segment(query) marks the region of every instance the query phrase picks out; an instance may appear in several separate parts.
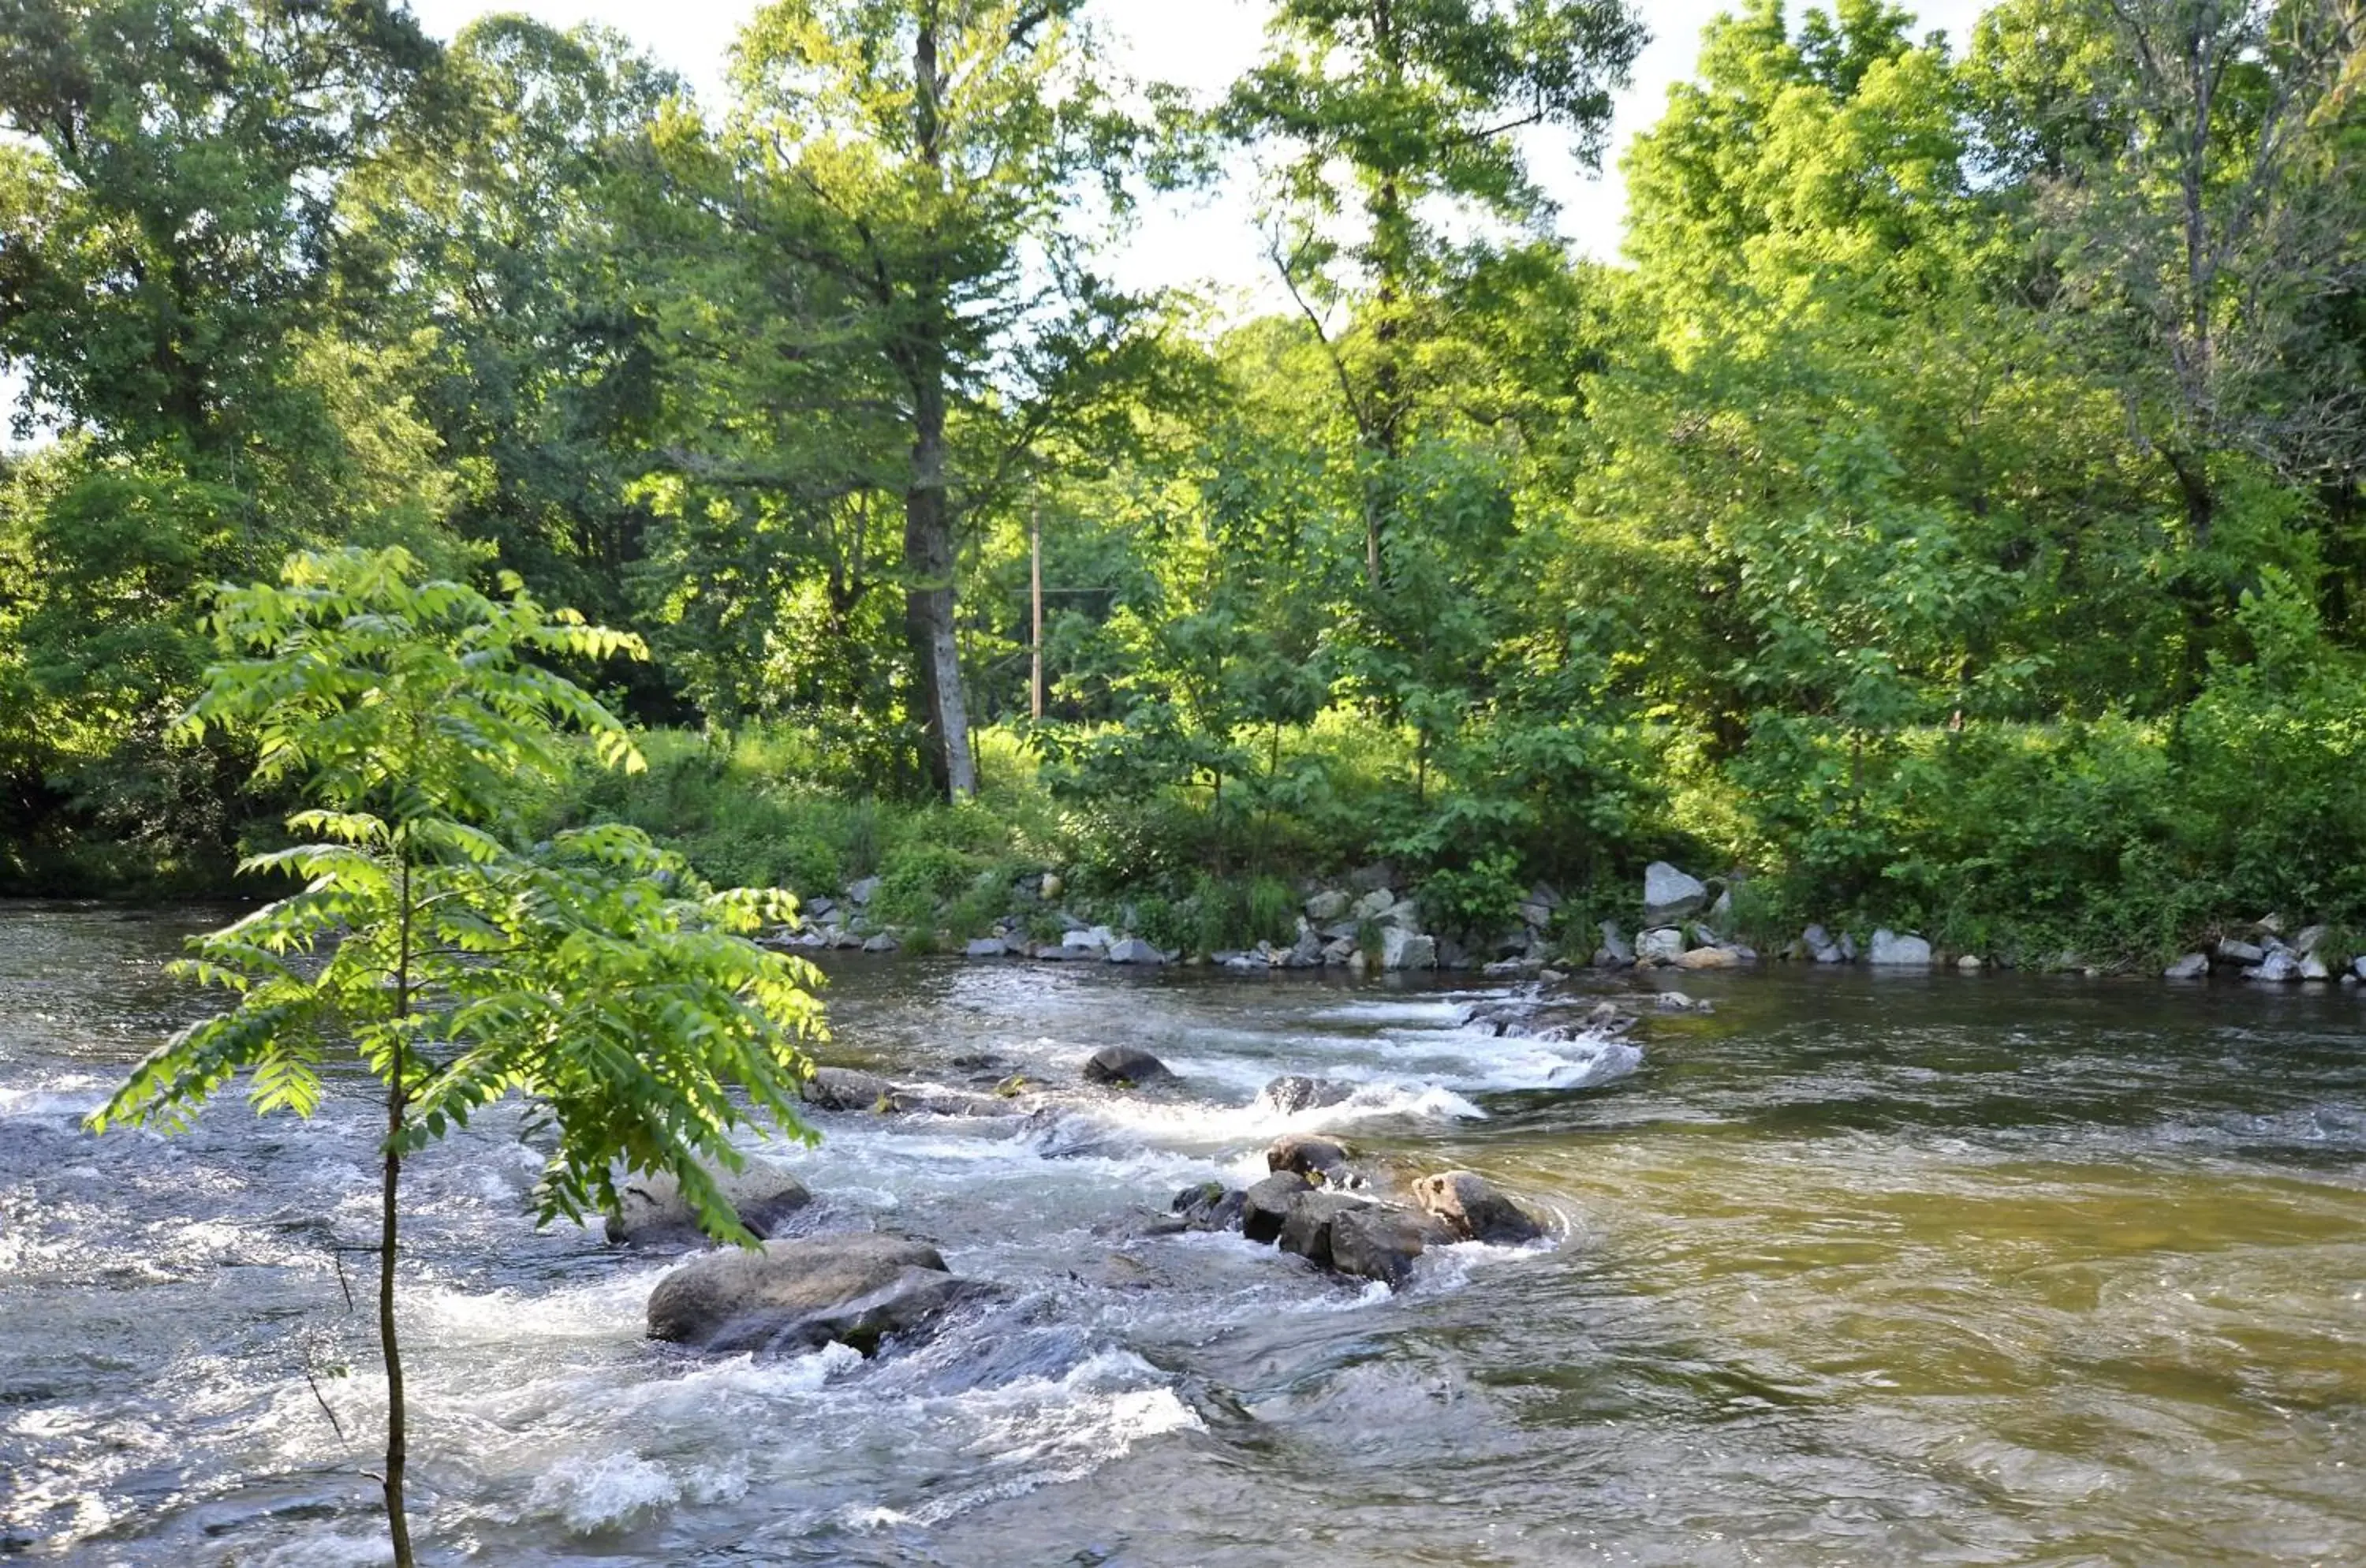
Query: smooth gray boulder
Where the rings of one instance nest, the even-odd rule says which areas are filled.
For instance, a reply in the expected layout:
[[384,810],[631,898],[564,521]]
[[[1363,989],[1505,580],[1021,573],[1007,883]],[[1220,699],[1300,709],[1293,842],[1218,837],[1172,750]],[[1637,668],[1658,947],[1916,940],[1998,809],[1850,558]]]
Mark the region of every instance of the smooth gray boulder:
[[2301,959],[2299,964],[2299,978],[2304,981],[2323,981],[2331,978],[2331,969],[2315,952],[2306,952]]
[[1432,937],[1414,932],[1398,926],[1389,926],[1382,932],[1381,967],[1392,971],[1434,969],[1437,964],[1436,942]]
[[2328,932],[2328,928],[2321,923],[2304,927],[2294,935],[2290,945],[2292,951],[2304,958],[2317,953]]
[[2351,966],[2352,973],[2362,982],[2366,982],[2366,955],[2360,955],[2353,960]]
[[1139,938],[1126,938],[1109,947],[1106,961],[1112,964],[1155,965],[1163,964],[1165,960],[1163,953],[1147,942]]
[[1369,891],[1357,900],[1345,918],[1358,920],[1376,920],[1396,904],[1395,895],[1384,886]]
[[1421,1179],[1413,1185],[1413,1196],[1421,1208],[1459,1237],[1505,1245],[1515,1245],[1535,1239],[1544,1233],[1537,1222],[1510,1200],[1502,1196],[1482,1178],[1470,1171],[1450,1171]]
[[845,893],[849,902],[859,907],[867,907],[877,892],[882,884],[882,879],[877,874],[862,878],[849,886]]
[[1637,963],[1672,963],[1682,956],[1686,949],[1682,931],[1673,926],[1660,926],[1642,932],[1636,941],[1634,952]]
[[1874,933],[1867,955],[1870,964],[1880,967],[1913,967],[1929,968],[1933,961],[1930,942],[1917,935],[1894,933],[1886,929],[1879,929]]
[[1708,890],[1703,883],[1665,862],[1654,862],[1646,869],[1643,897],[1645,925],[1660,926],[1677,921],[1703,908],[1708,901]]
[[648,1303],[648,1336],[655,1339],[720,1353],[807,1351],[831,1342],[847,1343],[869,1356],[885,1337],[917,1331],[978,1288],[951,1274],[934,1247],[897,1235],[864,1233],[768,1242],[760,1250],[732,1249],[705,1254],[660,1279]]
[[1258,1102],[1282,1114],[1294,1114],[1309,1110],[1341,1104],[1352,1097],[1355,1086],[1337,1081],[1300,1075],[1287,1075],[1271,1079],[1259,1092]]
[[1096,1051],[1086,1062],[1081,1072],[1087,1082],[1124,1087],[1144,1085],[1171,1079],[1174,1076],[1162,1061],[1144,1048],[1124,1045],[1110,1045]]
[[896,937],[887,932],[879,932],[863,941],[860,948],[864,953],[877,954],[893,953],[900,951],[900,942]]
[[[677,1179],[670,1172],[637,1172],[621,1176],[615,1183],[618,1203],[605,1217],[605,1234],[610,1243],[637,1247],[694,1245],[711,1240],[700,1226],[695,1214]],[[715,1165],[705,1168],[742,1225],[760,1239],[770,1235],[782,1221],[811,1201],[811,1193],[794,1175],[765,1160],[749,1158],[737,1173]]]
[[1001,958],[1008,955],[1010,950],[1008,944],[999,938],[987,937],[970,940],[965,945],[963,956],[974,959]]
[[2282,983],[2295,981],[2302,977],[2300,961],[2288,950],[2279,948],[2266,953],[2259,962],[2242,970],[2244,978],[2263,983]]
[[1592,963],[1596,967],[1616,969],[1630,967],[1636,963],[1637,953],[1634,945],[1625,938],[1617,920],[1606,920],[1599,923],[1600,942],[1592,957]]
[[2172,980],[2189,980],[2205,977],[2211,966],[2209,954],[2196,952],[2186,953],[2163,970],[2163,978]]
[[892,1087],[885,1078],[852,1068],[827,1066],[817,1067],[800,1088],[805,1102],[828,1111],[871,1111],[892,1100]]
[[1307,919],[1318,926],[1338,920],[1346,915],[1352,904],[1350,895],[1337,890],[1324,890],[1307,897],[1302,907]]
[[1292,1171],[1279,1171],[1245,1189],[1242,1212],[1242,1232],[1251,1242],[1274,1243],[1298,1198],[1313,1191],[1313,1185],[1301,1175]]
[[2265,949],[2256,944],[2230,938],[2224,938],[2216,944],[2215,957],[2218,962],[2233,965],[2259,964],[2267,955]]

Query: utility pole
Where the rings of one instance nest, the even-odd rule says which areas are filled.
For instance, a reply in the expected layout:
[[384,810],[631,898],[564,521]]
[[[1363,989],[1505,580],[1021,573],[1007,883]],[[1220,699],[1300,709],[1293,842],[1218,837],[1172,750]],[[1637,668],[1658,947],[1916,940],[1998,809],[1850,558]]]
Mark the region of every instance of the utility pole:
[[1032,651],[1031,685],[1032,719],[1042,721],[1044,712],[1043,617],[1041,520],[1040,499],[1031,502],[1031,644]]

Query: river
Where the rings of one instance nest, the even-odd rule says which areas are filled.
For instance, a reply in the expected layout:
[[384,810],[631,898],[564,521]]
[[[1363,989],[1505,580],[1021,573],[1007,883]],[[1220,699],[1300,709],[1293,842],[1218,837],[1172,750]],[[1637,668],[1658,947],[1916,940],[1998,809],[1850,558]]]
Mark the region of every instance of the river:
[[[1717,1012],[1652,1019],[1645,1049],[1494,1039],[1456,1024],[1482,989],[913,960],[835,967],[831,1059],[945,1083],[991,1069],[1064,1078],[1098,1044],[1145,1044],[1184,1077],[1178,1102],[1083,1104],[1049,1137],[993,1119],[831,1117],[821,1148],[776,1150],[817,1193],[812,1224],[906,1230],[1005,1292],[916,1351],[700,1361],[645,1342],[641,1305],[668,1261],[620,1253],[574,1225],[535,1233],[520,1202],[536,1164],[513,1115],[490,1118],[413,1164],[407,1272],[414,1516],[425,1562],[514,1564],[1208,1565],[2360,1563],[2366,1557],[2366,1008],[2356,991],[1780,970],[1681,981]],[[205,914],[0,905],[0,1560],[302,1568],[384,1561],[370,1469],[382,1404],[370,1335],[371,1260],[331,1250],[371,1235],[370,1102],[347,1080],[314,1121],[255,1120],[233,1096],[178,1138],[78,1130],[127,1066],[200,1003],[156,971]],[[1125,1240],[1125,1216],[1199,1180],[1262,1173],[1262,1145],[1283,1127],[1317,1126],[1421,1168],[1477,1169],[1555,1221],[1549,1246],[1433,1251],[1403,1294],[1334,1280],[1234,1235]],[[1357,1100],[1286,1122],[1250,1107],[1258,1086],[1286,1071],[1355,1079]]]

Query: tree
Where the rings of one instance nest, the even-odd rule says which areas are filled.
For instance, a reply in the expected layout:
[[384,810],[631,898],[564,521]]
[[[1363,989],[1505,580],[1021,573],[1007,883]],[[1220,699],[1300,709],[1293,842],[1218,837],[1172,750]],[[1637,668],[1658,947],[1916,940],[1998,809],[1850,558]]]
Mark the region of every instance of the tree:
[[[1234,86],[1219,118],[1236,140],[1290,149],[1279,174],[1284,230],[1271,245],[1276,266],[1329,352],[1342,401],[1368,453],[1392,460],[1407,435],[1416,311],[1449,258],[1446,237],[1425,212],[1444,201],[1488,221],[1536,230],[1551,209],[1529,176],[1515,132],[1538,126],[1568,131],[1581,164],[1598,167],[1613,101],[1647,35],[1622,0],[1281,0],[1271,23],[1268,56]],[[1358,285],[1367,289],[1358,355],[1330,342],[1320,306],[1346,298]],[[1376,589],[1384,574],[1382,508],[1373,500],[1366,504],[1366,574]],[[1333,229],[1350,208],[1363,222],[1361,234],[1344,241]]]
[[423,573],[400,549],[292,556],[278,584],[220,589],[210,621],[224,656],[185,724],[192,737],[220,728],[255,746],[257,784],[298,784],[314,803],[287,822],[302,842],[248,860],[245,870],[301,876],[304,888],[196,942],[179,973],[233,995],[231,1010],[185,1030],[142,1062],[91,1124],[185,1125],[231,1078],[249,1074],[258,1111],[315,1110],[324,1057],[349,1049],[384,1088],[377,1325],[389,1399],[383,1488],[397,1564],[414,1562],[404,1506],[408,1420],[395,1310],[402,1162],[513,1091],[546,1113],[557,1141],[535,1193],[540,1221],[614,1205],[618,1168],[670,1172],[713,1234],[749,1244],[706,1164],[739,1168],[730,1133],[755,1119],[809,1138],[794,1110],[806,1063],[797,1046],[822,1027],[808,965],[746,941],[745,932],[794,911],[786,894],[711,890],[634,829],[593,826],[529,847],[513,843],[511,818],[522,780],[547,780],[569,765],[567,725],[587,732],[602,762],[631,770],[640,761],[621,726],[592,697],[536,659],[602,659],[636,650],[635,639],[541,609],[512,578],[503,601]]
[[[1088,39],[1071,24],[1082,0],[783,0],[757,13],[737,49],[738,109],[715,141],[678,120],[669,142],[685,184],[760,247],[791,286],[773,288],[800,335],[788,353],[850,372],[828,396],[856,387],[874,438],[834,457],[846,492],[877,486],[902,504],[905,626],[935,784],[956,797],[975,793],[956,630],[956,546],[963,513],[1008,495],[1046,430],[1087,425],[1139,354],[1140,302],[1112,291],[1090,271],[1069,209],[1081,183],[1098,175],[1114,199],[1134,133],[1095,85]],[[874,444],[882,430],[893,432],[900,450]]]

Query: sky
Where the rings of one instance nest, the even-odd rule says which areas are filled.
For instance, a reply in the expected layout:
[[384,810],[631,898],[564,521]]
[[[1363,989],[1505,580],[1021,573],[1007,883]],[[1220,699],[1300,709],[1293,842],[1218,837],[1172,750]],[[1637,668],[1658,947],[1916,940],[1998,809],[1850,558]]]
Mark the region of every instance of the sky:
[[[1610,152],[1599,175],[1586,175],[1557,138],[1538,137],[1527,145],[1533,175],[1560,208],[1559,231],[1575,253],[1608,261],[1618,256],[1625,197],[1617,158],[1635,131],[1657,120],[1671,85],[1692,75],[1703,28],[1718,13],[1737,8],[1738,0],[1635,0],[1653,35],[1617,105]],[[1152,201],[1110,260],[1118,282],[1131,288],[1208,284],[1240,305],[1272,309],[1276,291],[1255,224],[1255,203],[1245,173],[1211,193]],[[1165,80],[1212,98],[1256,59],[1267,0],[1090,0],[1089,12],[1109,38],[1117,66],[1137,80]],[[755,0],[411,0],[413,12],[427,29],[445,38],[488,9],[522,10],[557,27],[595,20],[626,35],[689,82],[701,96],[720,102],[723,55]],[[1961,46],[1980,6],[1973,0],[1923,0],[1916,32],[1946,27]]]

